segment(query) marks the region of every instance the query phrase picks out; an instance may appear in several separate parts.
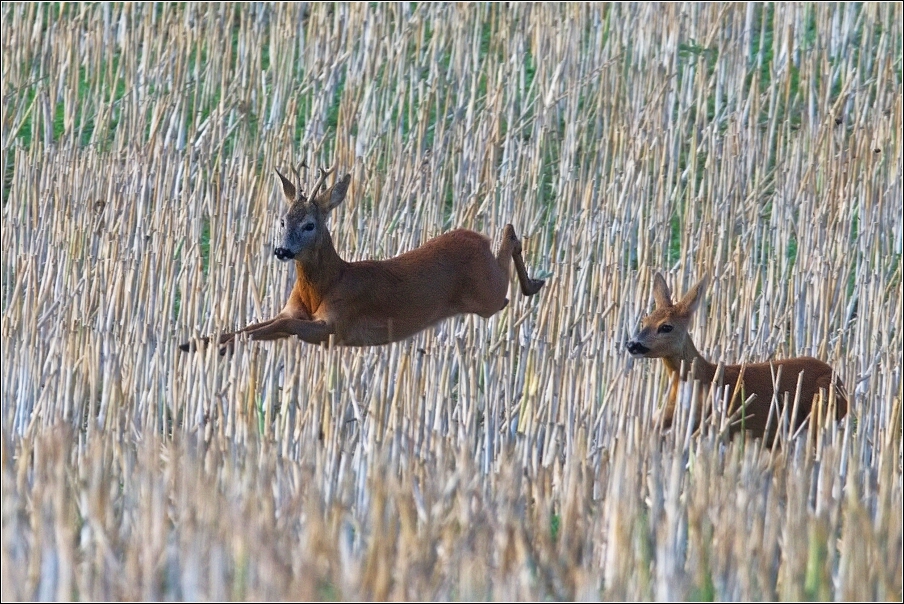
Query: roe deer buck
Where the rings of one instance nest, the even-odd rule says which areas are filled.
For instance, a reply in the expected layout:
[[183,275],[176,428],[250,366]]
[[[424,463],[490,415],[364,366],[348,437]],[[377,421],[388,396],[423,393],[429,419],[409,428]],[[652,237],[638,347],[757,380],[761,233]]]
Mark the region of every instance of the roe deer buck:
[[[661,413],[662,425],[667,428],[672,423],[681,388],[679,382],[697,379],[706,390],[715,381],[727,388],[727,400],[736,402],[728,411],[739,411],[740,419],[730,427],[731,434],[745,429],[771,443],[786,414],[795,431],[806,421],[815,402],[830,411],[833,399],[836,420],[847,414],[848,401],[843,384],[830,366],[812,356],[741,365],[724,365],[720,379],[716,379],[718,366],[701,357],[687,331],[690,318],[698,306],[707,283],[707,277],[703,277],[677,304],[673,304],[670,291],[662,275],[656,273],[653,290],[655,310],[641,321],[641,328],[627,344],[627,350],[633,357],[662,358],[668,372],[671,384],[668,399]],[[696,422],[701,420],[703,396],[698,396],[699,406],[693,411]],[[793,407],[799,380],[800,386],[798,407],[795,414]],[[772,409],[775,394],[778,406]],[[747,406],[742,404],[753,395]],[[734,392],[739,384],[740,392]]]
[[[407,338],[443,319],[462,313],[475,313],[487,318],[506,307],[512,259],[524,295],[531,296],[540,290],[545,281],[530,278],[523,261],[521,244],[512,225],[505,226],[497,254],[493,256],[488,238],[473,231],[461,229],[442,234],[418,248],[391,259],[345,262],[337,254],[325,223],[328,214],[346,198],[351,176],[347,174],[327,190],[324,184],[332,169],[321,169],[319,178],[308,195],[277,170],[289,206],[281,221],[281,242],[274,252],[278,260],[295,260],[297,280],[286,305],[275,318],[220,336],[221,355],[238,333],[246,333],[254,340],[272,340],[294,336],[310,343],[323,343],[332,335],[335,344],[351,346],[379,345]],[[179,345],[183,351],[195,351],[194,341]]]

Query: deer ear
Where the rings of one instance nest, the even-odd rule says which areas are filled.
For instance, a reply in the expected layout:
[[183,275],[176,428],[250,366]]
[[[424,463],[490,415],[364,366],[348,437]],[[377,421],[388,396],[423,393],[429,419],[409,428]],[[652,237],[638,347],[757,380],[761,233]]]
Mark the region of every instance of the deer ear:
[[708,283],[708,275],[704,275],[698,283],[686,293],[679,304],[682,308],[682,311],[689,314],[695,311],[702,299]]
[[351,174],[347,174],[330,188],[315,198],[314,202],[320,209],[323,213],[328,213],[342,202],[345,198],[347,193],[351,178]]
[[275,170],[280,179],[282,184],[282,188],[285,196],[289,202],[294,202],[296,193],[296,188],[291,181],[286,178],[277,168]]
[[659,309],[669,308],[673,305],[671,300],[670,291],[663,277],[659,272],[654,276],[653,295],[656,307]]

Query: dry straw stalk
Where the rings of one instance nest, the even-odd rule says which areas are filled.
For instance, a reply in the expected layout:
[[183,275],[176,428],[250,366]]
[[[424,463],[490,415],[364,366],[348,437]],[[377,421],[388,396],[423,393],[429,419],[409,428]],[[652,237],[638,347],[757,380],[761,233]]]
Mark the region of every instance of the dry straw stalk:
[[[902,596],[902,213],[902,4],[328,5],[2,4],[2,535],[0,581],[3,600],[52,599],[825,599],[900,600]],[[334,242],[346,259],[389,257],[456,226],[494,235],[510,221],[524,234],[527,264],[549,280],[539,297],[520,298],[489,320],[460,316],[403,343],[368,349],[328,349],[291,341],[239,344],[233,356],[183,355],[175,346],[189,336],[230,330],[270,316],[286,298],[294,274],[271,256],[282,199],[273,171],[305,159],[311,166],[336,163],[354,176],[348,200],[330,219]],[[662,438],[651,420],[668,387],[660,364],[629,361],[623,343],[649,305],[654,271],[664,271],[680,293],[706,271],[715,278],[692,331],[699,348],[712,359],[731,363],[810,354],[834,364],[852,393],[852,413],[841,425],[817,421],[813,433],[766,451],[756,441],[722,441],[718,422],[691,438],[677,429]]]

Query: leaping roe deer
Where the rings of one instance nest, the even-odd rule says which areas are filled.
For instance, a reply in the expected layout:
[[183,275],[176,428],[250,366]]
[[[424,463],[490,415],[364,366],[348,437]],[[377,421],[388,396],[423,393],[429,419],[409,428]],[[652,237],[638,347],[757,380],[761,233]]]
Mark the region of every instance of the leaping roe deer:
[[[662,358],[669,375],[670,383],[669,395],[660,417],[664,428],[671,425],[682,391],[687,392],[681,385],[690,378],[697,380],[707,389],[715,380],[728,389],[726,401],[736,401],[730,412],[740,410],[729,432],[736,433],[745,429],[771,443],[777,428],[783,421],[793,421],[795,431],[808,419],[814,404],[825,405],[824,410],[829,413],[834,403],[834,417],[839,420],[847,414],[848,402],[843,384],[829,365],[810,356],[741,365],[724,365],[721,377],[717,379],[718,366],[708,361],[699,353],[687,331],[690,319],[700,302],[708,280],[703,278],[677,303],[672,302],[670,290],[661,274],[655,274],[653,290],[655,310],[641,321],[640,329],[627,344],[628,352],[635,357]],[[698,423],[705,410],[698,406],[693,417]],[[796,414],[793,409],[799,381],[800,389]],[[741,389],[735,398],[735,389],[738,385]],[[700,395],[697,400],[702,402],[705,397]],[[774,398],[777,402],[776,408],[772,408]]]
[[[220,336],[221,355],[239,333],[246,333],[253,340],[273,340],[294,336],[310,343],[324,343],[332,336],[336,345],[357,346],[378,345],[405,339],[446,318],[463,313],[474,313],[487,318],[506,307],[511,263],[514,262],[522,293],[527,296],[536,295],[545,282],[530,278],[524,264],[521,244],[511,224],[504,228],[497,253],[493,256],[488,238],[471,230],[459,229],[438,236],[416,249],[390,259],[346,262],[337,253],[326,225],[328,214],[345,199],[351,178],[348,173],[327,189],[326,180],[333,170],[321,169],[319,178],[308,194],[277,170],[289,206],[281,221],[281,241],[274,251],[276,257],[283,261],[295,260],[297,279],[287,303],[275,318]],[[195,342],[179,345],[183,351],[195,351]]]

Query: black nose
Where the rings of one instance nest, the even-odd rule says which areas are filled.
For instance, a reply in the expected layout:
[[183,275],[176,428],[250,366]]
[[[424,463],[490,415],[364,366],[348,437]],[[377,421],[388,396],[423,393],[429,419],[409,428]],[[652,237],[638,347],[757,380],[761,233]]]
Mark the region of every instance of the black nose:
[[649,349],[638,342],[632,340],[627,343],[626,347],[629,353],[633,355],[639,355],[647,353]]
[[279,259],[284,261],[294,258],[294,254],[291,253],[287,248],[277,247],[274,251],[274,255]]

